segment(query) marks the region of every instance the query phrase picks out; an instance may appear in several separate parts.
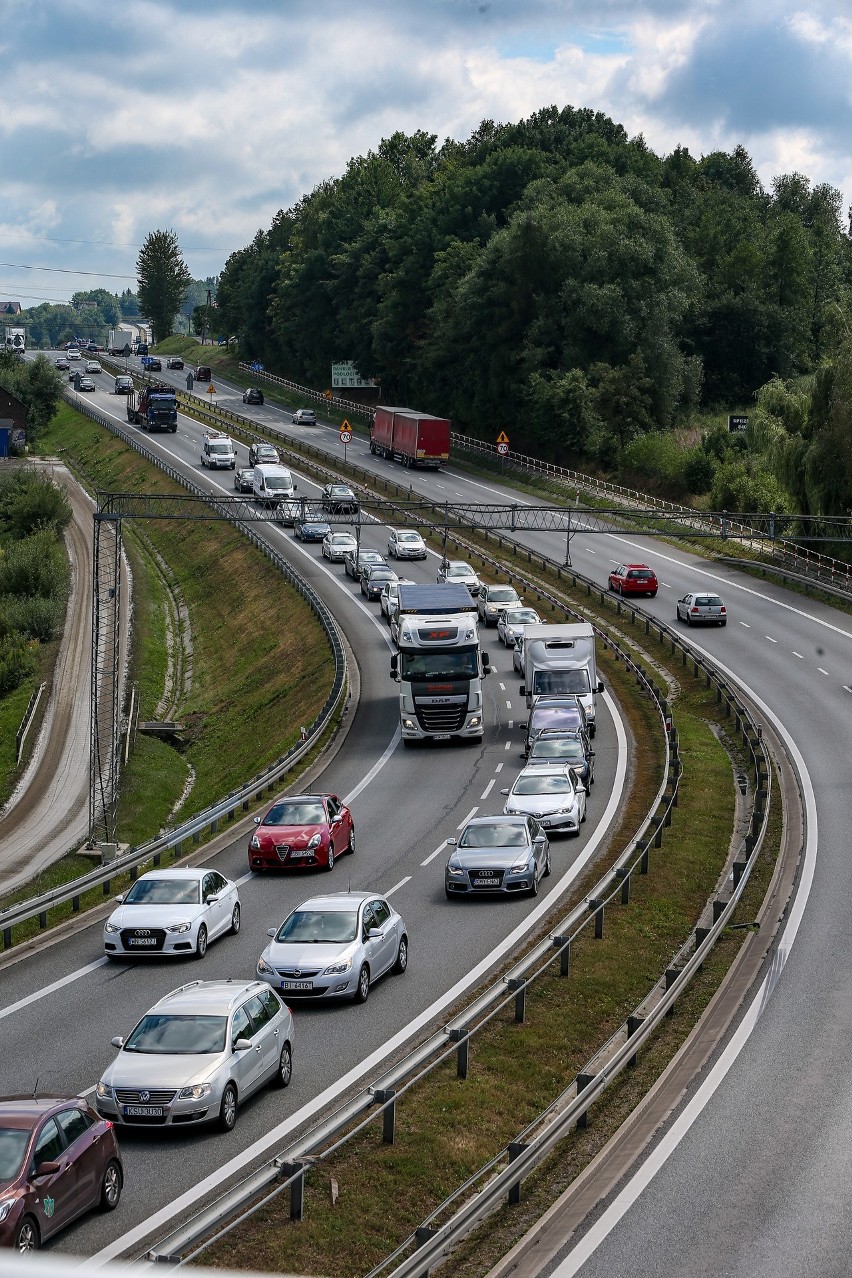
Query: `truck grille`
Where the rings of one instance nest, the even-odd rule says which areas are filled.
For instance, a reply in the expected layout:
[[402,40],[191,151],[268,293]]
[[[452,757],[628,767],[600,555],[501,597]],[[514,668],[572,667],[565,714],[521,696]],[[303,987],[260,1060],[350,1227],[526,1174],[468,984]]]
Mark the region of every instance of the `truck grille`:
[[418,722],[423,730],[432,734],[441,734],[457,732],[462,728],[466,715],[466,704],[422,705],[416,703],[416,710]]

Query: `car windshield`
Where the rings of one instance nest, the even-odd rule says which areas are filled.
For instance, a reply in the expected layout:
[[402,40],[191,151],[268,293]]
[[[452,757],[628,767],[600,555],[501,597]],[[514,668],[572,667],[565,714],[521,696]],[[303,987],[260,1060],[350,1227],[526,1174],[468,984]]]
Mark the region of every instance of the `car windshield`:
[[322,824],[325,820],[325,810],[321,801],[283,802],[275,805],[267,814],[260,823],[265,826],[281,826]]
[[370,582],[381,581],[390,581],[394,580],[394,576],[391,570],[380,567],[371,569],[369,573],[369,578]]
[[490,587],[488,593],[489,602],[509,602],[518,599],[516,590],[511,587]]
[[583,668],[550,671],[544,670],[537,670],[534,675],[533,682],[533,695],[546,694],[550,695],[579,694],[586,694],[590,692],[590,683],[588,670]]
[[475,576],[472,568],[468,565],[464,563],[451,563],[446,570],[446,576]]
[[276,942],[291,943],[344,943],[354,941],[357,935],[358,911],[295,910],[283,923],[275,938]]
[[341,546],[354,547],[355,540],[350,534],[335,534],[330,537],[331,544]]
[[459,839],[458,847],[466,848],[521,847],[527,846],[527,836],[526,827],[518,824],[495,824],[493,825],[471,825],[466,828]]
[[419,543],[421,540],[420,534],[413,532],[401,532],[397,534],[396,540],[400,542],[406,542]]
[[531,729],[539,732],[547,727],[566,726],[572,723],[580,723],[580,713],[577,709],[570,707],[555,706],[553,707],[542,707],[534,711],[531,720]]
[[506,623],[510,625],[516,625],[537,624],[539,619],[537,614],[531,609],[515,609],[506,612]]
[[527,775],[522,774],[517,780],[512,792],[517,795],[548,795],[565,793],[571,790],[571,785],[565,774]]
[[412,652],[402,651],[401,656],[401,679],[420,682],[441,679],[471,679],[478,676],[477,648],[471,649],[458,649],[435,652]]
[[231,448],[229,443],[225,442],[226,443],[212,443],[208,445],[210,453],[226,454],[230,453]]
[[196,879],[181,879],[165,878],[151,879],[141,878],[132,885],[124,899],[124,904],[142,904],[157,905],[180,904],[197,904],[200,900],[200,881]]
[[566,758],[584,760],[585,756],[582,744],[577,738],[569,737],[558,737],[556,738],[540,738],[534,742],[530,755],[531,758]]
[[289,491],[292,487],[292,482],[289,477],[279,476],[266,476],[266,487],[268,491]]
[[178,1015],[152,1012],[143,1017],[124,1044],[123,1051],[150,1054],[168,1054],[187,1055],[220,1053],[224,1050],[227,1026],[227,1017],[214,1015]]
[[382,562],[382,557],[378,552],[370,551],[359,551],[358,560],[359,564],[363,565],[368,564],[378,563]]
[[351,490],[345,487],[333,486],[329,491],[331,496],[336,497],[342,497],[346,498],[354,495]]
[[14,1180],[20,1172],[30,1136],[30,1131],[14,1128],[0,1128],[0,1183]]

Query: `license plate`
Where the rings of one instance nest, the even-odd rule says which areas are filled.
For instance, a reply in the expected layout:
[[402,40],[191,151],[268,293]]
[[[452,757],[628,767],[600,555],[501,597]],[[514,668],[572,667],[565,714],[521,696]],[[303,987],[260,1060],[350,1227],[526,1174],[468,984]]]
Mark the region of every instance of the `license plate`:
[[308,991],[313,990],[314,986],[312,981],[281,981],[281,990],[297,990]]
[[123,1111],[125,1117],[143,1117],[160,1118],[164,1116],[165,1112],[164,1108],[160,1106],[150,1106],[138,1105],[136,1106],[125,1106]]
[[128,938],[128,944],[132,946],[155,946],[157,943],[157,939],[152,937],[148,938],[145,937],[141,938]]
[[496,875],[480,875],[473,878],[472,882],[476,885],[489,886],[496,886],[499,881]]
[[436,740],[449,740],[452,734],[446,733],[444,734],[434,734],[433,739]]

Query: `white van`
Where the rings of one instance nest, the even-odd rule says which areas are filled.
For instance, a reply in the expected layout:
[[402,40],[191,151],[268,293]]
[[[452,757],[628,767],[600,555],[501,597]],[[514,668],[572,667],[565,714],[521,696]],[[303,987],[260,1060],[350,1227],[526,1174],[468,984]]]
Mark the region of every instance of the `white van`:
[[254,467],[253,488],[253,496],[256,501],[265,505],[277,504],[283,500],[294,496],[296,487],[290,471],[284,466],[272,464],[259,464]]
[[217,431],[208,431],[203,435],[201,453],[201,465],[213,468],[227,468],[234,469],[236,464],[236,452],[232,441],[226,433]]

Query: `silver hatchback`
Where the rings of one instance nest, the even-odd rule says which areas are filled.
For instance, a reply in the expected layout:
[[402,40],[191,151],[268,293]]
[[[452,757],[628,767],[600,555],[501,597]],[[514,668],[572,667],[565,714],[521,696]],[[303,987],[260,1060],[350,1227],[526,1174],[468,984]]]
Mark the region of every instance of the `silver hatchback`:
[[95,1099],[98,1112],[121,1127],[174,1127],[216,1122],[225,1132],[234,1129],[238,1105],[267,1082],[286,1088],[292,1076],[293,1021],[289,1008],[264,981],[198,980],[184,985],[159,1000],[142,1018],[127,1038],[117,1037],[111,1041],[120,1051],[97,1085]]

